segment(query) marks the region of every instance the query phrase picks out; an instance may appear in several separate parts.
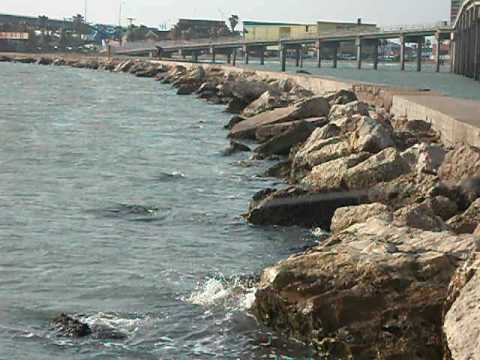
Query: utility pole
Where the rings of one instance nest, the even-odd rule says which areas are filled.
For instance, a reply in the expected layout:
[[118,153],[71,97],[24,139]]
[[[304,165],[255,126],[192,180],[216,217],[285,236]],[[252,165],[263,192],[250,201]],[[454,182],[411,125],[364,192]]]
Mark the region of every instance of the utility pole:
[[88,4],[88,0],[84,0],[84,22],[87,23],[87,16]]
[[124,3],[124,0],[120,0],[119,5],[119,13],[118,22],[120,28],[122,25],[122,7]]

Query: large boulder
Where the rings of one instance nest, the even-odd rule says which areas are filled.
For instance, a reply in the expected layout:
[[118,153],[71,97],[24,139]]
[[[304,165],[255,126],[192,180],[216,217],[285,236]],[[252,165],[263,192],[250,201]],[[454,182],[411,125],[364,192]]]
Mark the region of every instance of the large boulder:
[[477,271],[480,266],[480,261],[477,255],[472,255],[468,262],[458,269],[450,284],[448,297],[445,306],[445,314],[443,327],[446,341],[445,360],[473,360],[479,358],[480,350],[480,309],[478,304],[480,303],[480,273]]
[[284,132],[272,138],[258,147],[254,151],[258,159],[259,158],[266,158],[272,155],[288,155],[292,147],[305,141],[315,129],[315,126],[308,122],[304,121],[300,121],[294,124]]
[[257,225],[272,225],[314,227],[320,227],[326,230],[330,228],[332,218],[336,210],[341,207],[361,204],[365,201],[364,194],[360,193],[313,193],[294,187],[291,187],[277,191],[269,190],[256,195],[251,203],[249,211],[245,216],[250,223]]
[[335,191],[346,190],[343,181],[348,169],[349,169],[368,159],[371,155],[368,153],[359,153],[322,163],[314,167],[308,175],[301,180],[300,185],[305,189],[316,192]]
[[372,218],[381,219],[387,222],[393,222],[393,214],[386,204],[374,203],[372,204],[366,204],[357,206],[345,207],[337,209],[332,219],[331,231],[334,233],[340,232],[356,224],[363,223]]
[[[440,184],[438,177],[430,174],[421,174],[409,172],[392,180],[380,182],[369,189],[369,199],[373,202],[379,202],[390,206],[392,209],[397,210],[406,206],[423,202],[430,197],[445,196],[449,191],[436,191]],[[437,213],[438,217],[441,214]]]
[[364,223],[355,225],[335,235],[323,244],[304,253],[295,255],[264,271],[257,291],[253,312],[262,323],[280,332],[316,347],[323,359],[418,359],[441,360],[443,356],[442,331],[442,308],[447,295],[447,287],[456,269],[476,247],[474,236],[454,236],[447,232],[435,233],[398,226],[373,218]]
[[312,97],[289,107],[279,108],[256,115],[233,127],[230,133],[230,137],[247,137],[254,138],[256,130],[260,127],[268,125],[291,121],[317,117],[322,117],[327,115],[329,110],[329,105],[325,98],[321,97]]
[[422,144],[417,144],[404,151],[401,155],[408,165],[411,171],[435,174],[437,173],[439,168],[443,162],[445,158],[446,152],[443,146],[438,144],[434,144],[420,143]]
[[346,104],[354,102],[358,100],[356,94],[351,90],[346,89],[342,89],[332,94],[327,97],[330,103],[330,104],[335,105],[346,105]]
[[259,98],[255,100],[242,110],[242,116],[251,117],[259,114],[266,111],[281,107],[285,107],[288,106],[288,101],[279,91],[273,90],[268,90],[259,97]]
[[450,219],[447,223],[452,231],[458,234],[473,233],[480,224],[480,198],[471,204],[471,205],[465,212]]
[[257,141],[262,142],[268,141],[268,140],[285,132],[290,130],[295,127],[299,124],[305,122],[309,124],[314,128],[317,128],[325,125],[328,120],[324,117],[319,117],[317,118],[311,118],[302,120],[298,120],[281,123],[259,127],[256,131],[255,136]]
[[391,130],[372,119],[370,117],[364,116],[358,124],[356,131],[353,132],[350,138],[353,150],[359,152],[363,151],[373,153],[377,153],[388,147],[392,147],[394,144],[391,135]]
[[439,171],[439,175],[442,180],[447,181],[458,182],[466,180],[470,178],[480,176],[480,149],[469,145],[460,144],[456,146],[452,151],[448,152],[443,163],[442,164]]
[[420,204],[415,204],[409,205],[396,211],[394,215],[395,217],[395,224],[424,230],[426,231],[439,232],[448,230],[447,226],[443,220],[438,216],[435,213],[429,202],[425,202]]
[[329,117],[331,121],[341,118],[350,117],[357,114],[365,116],[369,116],[369,107],[366,103],[358,101],[354,101],[346,104],[341,104],[333,105],[330,110]]
[[397,150],[393,148],[388,148],[377,154],[372,156],[363,162],[347,170],[343,180],[347,189],[367,189],[381,182],[385,182],[393,180],[409,172],[408,166],[407,166]]
[[323,138],[324,133],[321,128],[315,130],[305,143],[304,145],[299,148],[293,156],[292,165],[292,180],[298,181],[307,175],[314,167],[326,162],[327,162],[351,155],[351,148],[349,142],[344,137],[333,137],[326,139]]

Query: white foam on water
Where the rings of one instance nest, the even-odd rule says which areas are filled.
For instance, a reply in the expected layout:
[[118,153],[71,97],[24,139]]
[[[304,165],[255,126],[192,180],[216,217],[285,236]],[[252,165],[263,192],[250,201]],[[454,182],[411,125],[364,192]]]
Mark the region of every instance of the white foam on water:
[[229,310],[247,311],[251,308],[255,299],[256,287],[250,287],[243,281],[239,278],[227,279],[222,276],[212,277],[199,284],[189,297],[184,300],[188,303],[205,307],[214,307],[219,306]]

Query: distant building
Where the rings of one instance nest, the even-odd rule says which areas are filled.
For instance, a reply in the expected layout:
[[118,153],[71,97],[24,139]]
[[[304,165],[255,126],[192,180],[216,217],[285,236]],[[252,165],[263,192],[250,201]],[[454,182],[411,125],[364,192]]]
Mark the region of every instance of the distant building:
[[250,41],[259,40],[276,41],[278,40],[317,34],[317,24],[307,24],[272,22],[244,21],[243,24],[245,40],[252,40]]
[[245,37],[246,40],[259,40],[276,41],[282,39],[308,37],[334,32],[351,31],[375,31],[378,27],[374,24],[363,24],[360,19],[356,22],[341,22],[319,21],[313,24],[308,24],[273,22],[245,21],[243,22]]

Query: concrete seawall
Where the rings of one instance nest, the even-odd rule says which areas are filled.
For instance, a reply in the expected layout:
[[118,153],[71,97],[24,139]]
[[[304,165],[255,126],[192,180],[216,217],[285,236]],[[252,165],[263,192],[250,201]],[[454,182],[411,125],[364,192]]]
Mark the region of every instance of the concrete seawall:
[[[342,89],[353,89],[361,100],[378,107],[383,107],[399,116],[405,116],[411,119],[421,119],[432,123],[433,128],[441,134],[443,141],[448,144],[461,143],[467,143],[474,146],[480,147],[480,102],[444,96],[432,91],[425,91],[403,88],[397,88],[381,84],[365,83],[311,75],[299,74],[292,74],[270,71],[260,71],[247,68],[215,64],[200,64],[205,67],[219,67],[232,72],[255,72],[260,76],[279,79],[292,79],[301,86],[317,94],[321,94],[327,91],[336,91]],[[183,65],[188,68],[199,65],[192,63],[165,61],[154,61],[158,63]]]

